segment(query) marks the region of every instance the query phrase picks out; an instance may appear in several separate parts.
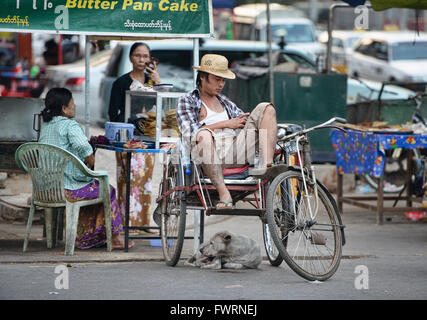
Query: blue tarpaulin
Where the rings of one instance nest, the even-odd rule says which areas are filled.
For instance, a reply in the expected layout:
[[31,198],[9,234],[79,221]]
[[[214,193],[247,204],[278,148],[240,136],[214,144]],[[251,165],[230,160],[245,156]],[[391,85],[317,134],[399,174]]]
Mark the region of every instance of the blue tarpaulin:
[[372,132],[352,130],[346,128],[346,133],[336,130],[331,131],[331,141],[336,154],[336,166],[338,174],[350,173],[365,174],[378,178],[382,176],[386,159],[385,150],[402,148],[407,149],[414,149],[418,148],[425,149],[427,146],[427,136],[409,133],[399,133],[383,131]]

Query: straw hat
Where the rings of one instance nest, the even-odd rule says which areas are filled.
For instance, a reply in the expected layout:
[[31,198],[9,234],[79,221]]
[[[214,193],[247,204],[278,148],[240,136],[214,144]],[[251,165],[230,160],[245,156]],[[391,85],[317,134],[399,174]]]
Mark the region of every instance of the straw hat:
[[200,67],[193,66],[194,69],[215,75],[223,78],[230,79],[235,79],[235,74],[228,69],[228,60],[224,56],[215,54],[207,54],[202,57]]

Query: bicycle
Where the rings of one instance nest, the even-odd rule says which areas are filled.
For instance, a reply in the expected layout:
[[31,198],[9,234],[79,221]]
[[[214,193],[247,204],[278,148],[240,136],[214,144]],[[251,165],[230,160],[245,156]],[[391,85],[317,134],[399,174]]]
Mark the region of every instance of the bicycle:
[[[281,169],[276,178],[251,176],[247,164],[243,169],[243,178],[226,176],[224,179],[235,203],[239,201],[247,202],[253,205],[254,209],[238,208],[216,210],[214,203],[218,196],[215,188],[201,170],[200,165],[192,163],[191,174],[186,174],[185,165],[178,152],[178,157],[171,156],[164,164],[163,178],[160,187],[160,195],[156,201],[159,205],[160,226],[164,259],[167,265],[174,266],[179,262],[185,236],[187,209],[202,210],[200,225],[201,230],[199,241],[203,243],[203,213],[208,214],[258,216],[262,222],[263,240],[269,262],[274,266],[279,266],[283,260],[298,274],[306,279],[323,281],[331,277],[337,270],[345,241],[344,230],[336,202],[325,186],[315,178],[314,169],[311,165],[311,157],[307,133],[320,128],[332,128],[343,129],[330,125],[339,118],[333,118],[318,126],[296,132],[289,127],[279,128],[277,153],[275,160],[287,165],[275,167]],[[301,151],[298,146],[302,147],[304,158],[299,157],[300,166],[290,164],[289,160]],[[324,266],[323,268],[314,268],[314,262]],[[311,199],[315,199],[316,207],[310,204]],[[299,244],[304,245],[305,250],[301,252]],[[303,261],[310,261],[300,264],[301,256]],[[297,239],[296,245],[293,239]]]
[[[280,139],[279,144],[285,150],[281,154],[287,157],[282,160],[289,165],[288,169],[272,180],[268,190],[266,202],[266,216],[271,236],[281,256],[294,271],[304,278],[312,281],[316,280],[323,281],[331,277],[336,271],[339,265],[342,253],[342,247],[345,243],[344,228],[335,200],[325,186],[316,179],[314,167],[311,161],[311,154],[308,133],[318,129],[327,128],[343,129],[330,124],[336,121],[345,122],[345,120],[338,118],[333,118],[328,121],[317,126],[299,131],[289,135],[285,135]],[[298,165],[291,165],[292,158],[296,159]]]

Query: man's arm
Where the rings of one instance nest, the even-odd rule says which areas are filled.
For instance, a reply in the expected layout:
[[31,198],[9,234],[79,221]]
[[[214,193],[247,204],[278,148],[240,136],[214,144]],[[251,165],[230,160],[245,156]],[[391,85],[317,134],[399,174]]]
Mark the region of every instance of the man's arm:
[[234,118],[227,120],[218,122],[210,125],[205,125],[201,127],[206,128],[213,130],[227,128],[234,129],[240,129],[244,127],[247,120],[247,115],[248,117],[249,113],[244,113]]
[[183,149],[182,151],[184,155],[190,155],[190,145],[191,137],[192,133],[196,131],[201,126],[197,118],[196,113],[194,109],[195,101],[190,93],[186,95],[179,98],[177,105],[176,111],[176,115],[178,126],[181,136],[181,140]]
[[190,95],[186,95],[181,97],[180,97],[178,101],[176,110],[176,114],[178,125],[179,131],[180,129],[181,136],[191,136],[192,132],[196,131],[200,126],[195,113],[193,105],[195,103]]
[[230,118],[235,118],[245,113],[233,102],[228,98],[225,96],[221,94],[220,94],[217,96],[221,102],[222,103],[225,105],[230,116]]

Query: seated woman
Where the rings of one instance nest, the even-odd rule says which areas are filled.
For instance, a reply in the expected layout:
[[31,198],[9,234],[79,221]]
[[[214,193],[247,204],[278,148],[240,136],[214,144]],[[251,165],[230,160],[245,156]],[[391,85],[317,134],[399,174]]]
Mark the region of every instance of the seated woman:
[[[82,127],[77,121],[73,120],[76,110],[72,94],[67,88],[52,88],[47,94],[45,100],[45,108],[42,112],[44,124],[40,132],[39,143],[44,143],[58,146],[72,153],[82,160],[89,168],[93,167],[95,161],[93,150],[86,137]],[[76,248],[85,249],[102,245],[106,242],[106,235],[104,215],[104,209],[102,204],[101,204],[81,208],[78,221],[76,244]],[[84,199],[93,199],[99,196],[99,182],[92,178],[86,176],[82,173],[74,165],[65,167],[64,178],[65,197],[71,202]],[[122,222],[120,213],[115,194],[115,189],[110,187],[112,227],[112,248],[124,248],[124,239],[119,235],[122,230]],[[130,241],[129,248],[134,245],[133,241]]]

